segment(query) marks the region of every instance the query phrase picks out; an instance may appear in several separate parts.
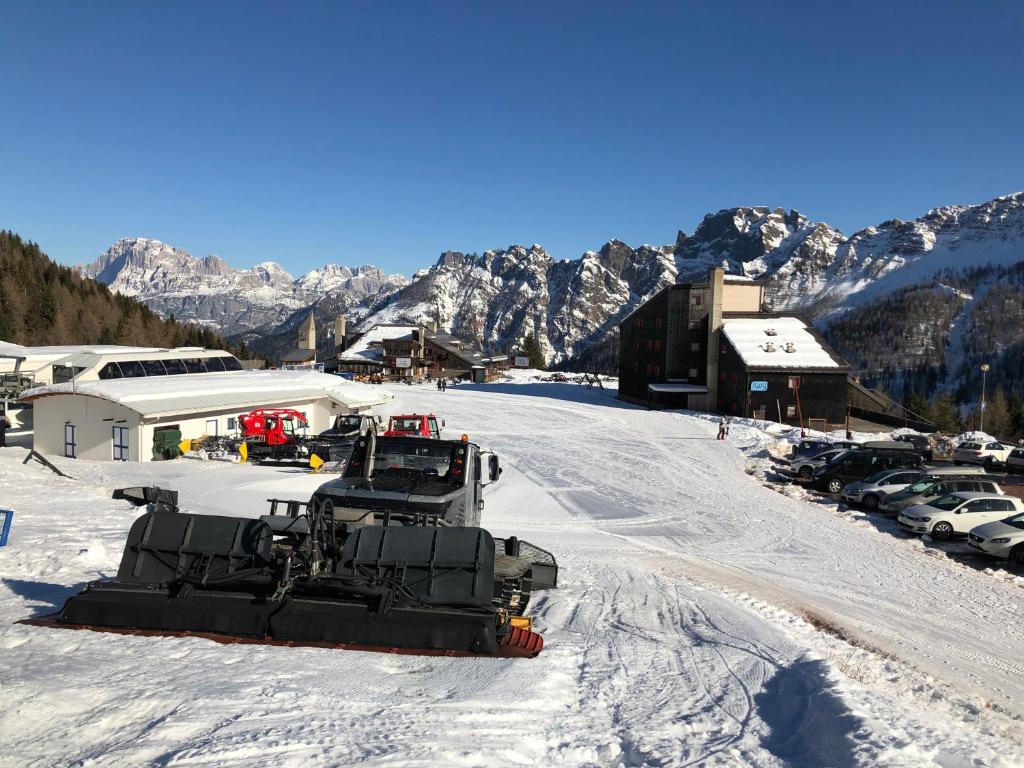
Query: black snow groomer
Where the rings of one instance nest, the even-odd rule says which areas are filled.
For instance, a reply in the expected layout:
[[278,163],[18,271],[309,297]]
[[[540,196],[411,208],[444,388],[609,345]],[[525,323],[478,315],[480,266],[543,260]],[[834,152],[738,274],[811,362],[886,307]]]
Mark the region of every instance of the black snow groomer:
[[[346,476],[321,486],[308,502],[271,500],[270,514],[254,519],[182,513],[168,503],[155,504],[133,524],[116,578],[90,583],[56,615],[28,623],[146,634],[195,635],[228,642],[257,642],[450,655],[537,656],[544,642],[524,613],[533,589],[555,587],[558,568],[551,554],[514,538],[498,539],[467,521],[479,517],[480,488],[498,477],[497,460],[469,442],[370,437],[360,440]],[[351,491],[357,504],[345,503]]]

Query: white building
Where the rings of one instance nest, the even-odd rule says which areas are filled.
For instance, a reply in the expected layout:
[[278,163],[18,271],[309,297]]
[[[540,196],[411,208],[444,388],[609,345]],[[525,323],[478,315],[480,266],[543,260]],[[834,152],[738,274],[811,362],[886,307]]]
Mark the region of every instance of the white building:
[[34,448],[41,453],[87,459],[145,461],[153,459],[154,436],[165,430],[178,431],[183,439],[235,433],[237,415],[259,408],[291,408],[306,414],[312,435],[328,428],[337,414],[364,412],[391,399],[391,395],[379,388],[350,381],[338,377],[310,371],[228,371],[201,375],[181,374],[69,382],[38,387],[24,392],[19,402],[32,404],[34,412]]

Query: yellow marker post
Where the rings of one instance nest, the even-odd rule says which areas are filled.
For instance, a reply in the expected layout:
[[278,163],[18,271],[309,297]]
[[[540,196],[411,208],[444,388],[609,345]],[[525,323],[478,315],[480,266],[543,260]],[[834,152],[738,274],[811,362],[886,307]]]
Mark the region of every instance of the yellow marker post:
[[325,463],[326,462],[315,453],[311,455],[309,460],[309,464],[313,471],[314,472],[318,472]]
[[246,442],[242,442],[239,448],[239,454],[243,462],[247,462],[248,458],[248,448]]
[[191,439],[183,439],[178,445],[179,450],[182,454],[190,451],[192,442]]

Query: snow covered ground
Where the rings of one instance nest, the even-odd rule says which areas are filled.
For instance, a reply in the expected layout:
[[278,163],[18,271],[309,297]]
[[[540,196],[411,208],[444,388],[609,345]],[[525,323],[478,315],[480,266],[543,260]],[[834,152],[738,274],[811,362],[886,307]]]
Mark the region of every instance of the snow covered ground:
[[496,534],[517,533],[559,556],[561,589],[541,594],[530,610],[547,644],[535,660],[456,659],[257,646],[223,646],[199,639],[142,638],[14,625],[19,618],[52,612],[85,581],[114,573],[134,508],[108,498],[112,487],[156,481],[179,489],[183,506],[197,511],[257,515],[268,496],[305,498],[322,479],[297,471],[194,461],[131,465],[58,461],[76,480],[59,479],[37,465],[22,466],[23,449],[0,449],[0,505],[17,509],[11,544],[0,553],[0,764],[15,766],[491,765],[1024,766],[1024,593],[1019,582],[991,578],[831,507],[777,493],[757,479],[759,457],[772,446],[763,431],[737,424],[726,442],[715,441],[713,422],[693,415],[646,411],[614,400],[614,392],[518,377],[514,382],[449,388],[395,386],[391,411],[430,410],[447,419],[447,434],[465,433],[502,456],[505,473],[488,491],[484,520]]

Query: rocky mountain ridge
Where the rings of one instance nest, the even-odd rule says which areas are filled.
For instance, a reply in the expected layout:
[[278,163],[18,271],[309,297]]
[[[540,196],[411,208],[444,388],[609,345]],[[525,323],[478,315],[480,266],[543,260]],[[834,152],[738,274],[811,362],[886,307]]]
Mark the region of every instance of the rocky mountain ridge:
[[112,291],[140,300],[162,316],[205,325],[227,335],[239,335],[258,327],[282,323],[296,311],[309,306],[327,295],[342,297],[348,305],[377,300],[388,295],[409,282],[403,275],[389,275],[375,266],[350,267],[328,264],[295,278],[274,261],[265,262],[248,269],[236,269],[214,254],[200,259],[179,248],[149,238],[123,238],[115,243],[92,264],[77,267],[78,273],[105,283]]
[[[288,346],[283,336],[312,310],[321,325],[343,312],[362,329],[381,322],[418,322],[435,318],[445,330],[476,342],[488,352],[506,352],[533,332],[551,363],[581,363],[610,368],[615,362],[617,322],[657,291],[671,283],[704,280],[712,267],[765,282],[768,302],[778,310],[804,310],[823,327],[842,314],[902,288],[924,282],[943,270],[973,266],[1008,266],[1024,259],[1024,192],[978,204],[945,206],[912,221],[890,220],[847,236],[825,223],[814,222],[796,211],[746,205],[706,215],[690,236],[680,230],[674,244],[632,247],[616,239],[573,260],[556,260],[540,245],[515,245],[478,254],[446,251],[431,267],[418,271],[410,282],[372,268],[321,268],[295,280],[272,262],[246,271],[230,270],[217,256],[183,261],[178,250],[160,244],[159,259],[133,263],[134,249],[116,245],[90,268],[116,291],[132,291],[159,312],[230,328],[256,350]],[[196,285],[213,287],[199,295]]]

